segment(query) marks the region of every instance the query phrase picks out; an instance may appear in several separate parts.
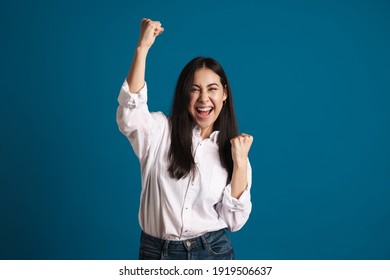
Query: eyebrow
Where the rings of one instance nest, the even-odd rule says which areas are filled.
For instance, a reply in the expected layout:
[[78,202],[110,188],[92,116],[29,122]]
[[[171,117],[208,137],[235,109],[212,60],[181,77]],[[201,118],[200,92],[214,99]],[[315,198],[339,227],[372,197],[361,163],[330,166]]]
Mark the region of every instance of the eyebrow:
[[[207,87],[214,86],[220,87],[219,86],[217,83],[212,83],[208,85],[207,86]],[[194,84],[191,86],[199,87],[200,89],[200,86],[198,85]]]

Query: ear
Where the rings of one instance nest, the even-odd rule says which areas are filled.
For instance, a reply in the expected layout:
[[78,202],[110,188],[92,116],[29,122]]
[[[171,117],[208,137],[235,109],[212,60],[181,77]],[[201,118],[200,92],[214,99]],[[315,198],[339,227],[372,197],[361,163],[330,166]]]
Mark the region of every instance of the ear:
[[228,97],[227,92],[227,85],[224,86],[223,96],[223,100],[224,102],[227,98]]

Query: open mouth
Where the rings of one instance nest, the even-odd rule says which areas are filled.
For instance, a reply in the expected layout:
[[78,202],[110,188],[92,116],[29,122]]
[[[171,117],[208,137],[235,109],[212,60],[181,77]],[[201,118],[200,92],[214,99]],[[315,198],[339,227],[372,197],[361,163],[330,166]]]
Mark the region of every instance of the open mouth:
[[209,107],[211,106],[207,107],[197,107],[195,108],[198,116],[201,118],[207,118],[213,110],[213,107]]

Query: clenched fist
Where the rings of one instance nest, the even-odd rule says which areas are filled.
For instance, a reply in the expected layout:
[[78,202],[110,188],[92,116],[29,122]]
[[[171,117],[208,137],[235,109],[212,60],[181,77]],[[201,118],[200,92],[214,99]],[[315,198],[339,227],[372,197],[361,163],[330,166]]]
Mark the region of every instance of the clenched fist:
[[230,140],[231,146],[232,158],[235,165],[239,165],[246,164],[247,162],[248,154],[251,147],[253,141],[253,137],[250,135],[246,134],[242,134]]
[[161,34],[164,30],[164,29],[159,21],[153,21],[149,19],[144,18],[141,22],[141,29],[140,36],[138,44],[139,47],[143,47],[150,48],[154,42],[156,37]]

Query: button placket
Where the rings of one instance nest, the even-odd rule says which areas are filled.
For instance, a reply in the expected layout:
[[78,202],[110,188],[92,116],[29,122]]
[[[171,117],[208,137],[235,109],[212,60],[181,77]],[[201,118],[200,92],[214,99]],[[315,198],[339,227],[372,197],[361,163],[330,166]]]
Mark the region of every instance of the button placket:
[[191,206],[193,202],[193,198],[195,193],[197,192],[199,176],[197,176],[197,175],[199,171],[199,159],[198,157],[199,151],[201,155],[202,144],[202,140],[201,140],[197,143],[198,144],[194,143],[196,148],[194,150],[194,159],[197,171],[195,173],[190,179],[188,189],[185,198],[182,211],[183,232],[183,236],[189,236],[191,233],[191,223],[190,225],[191,215],[192,211]]
[[191,178],[190,181],[191,182],[188,188],[186,196],[184,201],[182,213],[183,231],[183,235],[186,236],[190,234],[191,230],[190,217],[191,219],[191,207],[193,200],[196,185],[194,188],[195,182],[195,178]]

